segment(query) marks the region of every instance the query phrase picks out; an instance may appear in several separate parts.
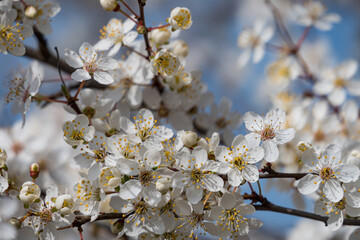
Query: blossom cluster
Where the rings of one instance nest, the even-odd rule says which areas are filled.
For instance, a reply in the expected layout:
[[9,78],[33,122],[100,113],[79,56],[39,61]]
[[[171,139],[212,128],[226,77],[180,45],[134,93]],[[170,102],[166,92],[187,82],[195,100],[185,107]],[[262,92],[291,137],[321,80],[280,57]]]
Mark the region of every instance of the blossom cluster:
[[[326,31],[341,19],[339,15],[327,12],[324,3],[313,1],[291,7],[298,25],[305,26],[303,37],[295,45],[288,36],[284,40],[288,45],[277,46],[268,43],[275,33],[274,27],[262,20],[256,21],[253,26],[243,29],[238,38],[239,54],[238,67],[244,67],[251,58],[254,64],[260,62],[268,47],[279,50],[279,58],[267,67],[268,84],[278,86],[270,90],[271,110],[262,115],[251,111],[241,114],[232,110],[232,101],[224,96],[217,104],[214,95],[203,80],[201,71],[193,69],[187,63],[189,48],[187,43],[179,39],[179,32],[189,29],[193,23],[190,9],[179,6],[171,10],[166,25],[146,27],[143,11],[147,1],[139,0],[139,15],[123,1],[101,0],[100,4],[105,10],[124,14],[127,20],[112,18],[100,31],[100,40],[95,43],[83,42],[77,51],[66,48],[61,55],[69,68],[60,69],[67,73],[66,79],[76,85],[68,84],[60,73],[61,95],[47,96],[39,93],[46,80],[44,66],[35,60],[26,68],[18,70],[11,76],[6,102],[11,103],[14,111],[22,114],[23,120],[0,132],[0,210],[9,205],[9,211],[0,211],[0,239],[14,239],[22,235],[21,231],[30,227],[39,239],[56,239],[61,230],[76,227],[82,239],[83,224],[111,218],[111,231],[118,237],[127,236],[136,239],[205,239],[206,234],[222,239],[249,239],[249,230],[261,228],[263,221],[250,217],[257,210],[273,210],[261,187],[260,178],[274,178],[270,185],[279,187],[278,191],[292,191],[295,207],[304,208],[303,195],[311,195],[316,201],[314,210],[317,215],[326,217],[328,228],[334,231],[339,230],[347,218],[360,219],[360,191],[359,108],[355,98],[360,96],[360,83],[353,79],[357,70],[357,61],[349,60],[333,68],[309,70],[299,52],[310,28]],[[20,56],[27,53],[23,40],[33,34],[39,39],[52,32],[50,21],[60,10],[60,5],[52,0],[7,0],[0,3],[0,52]],[[291,91],[291,83],[304,80],[311,84],[311,93],[296,94]],[[48,106],[25,119],[32,102]],[[357,228],[349,239],[354,240],[359,233]],[[258,183],[258,194],[251,186]],[[119,57],[125,48],[130,52]],[[241,127],[246,130],[242,134],[238,134]],[[55,104],[62,104],[64,108],[57,108]]]

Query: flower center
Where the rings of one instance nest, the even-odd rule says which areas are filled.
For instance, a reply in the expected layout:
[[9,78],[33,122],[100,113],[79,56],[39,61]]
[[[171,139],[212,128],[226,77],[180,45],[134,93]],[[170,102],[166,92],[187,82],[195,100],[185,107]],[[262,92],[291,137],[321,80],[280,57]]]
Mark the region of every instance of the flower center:
[[244,160],[243,160],[241,156],[237,156],[239,157],[234,158],[232,163],[234,163],[232,164],[240,170],[244,169],[245,167],[246,164],[247,166],[247,162]]
[[346,84],[347,83],[343,80],[345,79],[339,78],[337,78],[334,82],[335,87],[338,88],[343,88]]
[[322,168],[320,172],[320,177],[325,180],[325,179],[328,180],[329,178],[333,178],[335,173],[330,167],[324,167],[326,168]]
[[267,125],[261,132],[261,140],[265,141],[266,140],[273,139],[275,137],[275,133],[273,129],[269,126]]
[[84,136],[83,132],[82,131],[74,130],[73,130],[70,136],[71,139],[76,140],[82,140]]
[[203,178],[203,175],[200,169],[196,169],[192,170],[191,174],[191,178],[196,181],[198,182],[199,181]]
[[148,184],[152,179],[152,173],[149,171],[144,171],[140,173],[139,178],[142,184],[144,185],[148,185]]
[[104,162],[105,160],[105,158],[107,154],[105,151],[106,150],[101,149],[99,150],[93,150],[96,159],[94,160],[97,162]]

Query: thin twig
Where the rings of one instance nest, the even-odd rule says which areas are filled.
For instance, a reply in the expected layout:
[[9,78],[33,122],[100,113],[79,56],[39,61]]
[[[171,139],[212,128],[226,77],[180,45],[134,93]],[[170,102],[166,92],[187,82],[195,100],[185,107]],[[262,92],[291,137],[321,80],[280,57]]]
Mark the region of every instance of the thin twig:
[[139,16],[128,6],[124,0],[120,0],[121,2],[122,3],[123,3],[126,8],[133,14],[134,14],[136,18],[139,18]]
[[143,4],[141,0],[138,0],[139,9],[140,13],[140,24],[146,29],[144,35],[143,33],[146,49],[146,50],[148,53],[147,59],[149,60],[151,55],[152,55],[152,48],[151,48],[148,34],[148,30],[147,30],[145,21],[144,8],[145,4]]
[[143,54],[139,52],[131,47],[127,45],[123,44],[124,48],[125,47],[132,52],[133,52],[146,59],[148,59],[147,56],[146,56]]

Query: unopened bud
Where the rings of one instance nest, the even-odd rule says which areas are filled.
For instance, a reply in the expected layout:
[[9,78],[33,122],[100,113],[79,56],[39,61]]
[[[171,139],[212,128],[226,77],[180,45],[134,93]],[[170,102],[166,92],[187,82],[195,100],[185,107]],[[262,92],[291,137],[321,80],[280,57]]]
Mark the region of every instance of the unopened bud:
[[5,164],[7,160],[7,154],[5,150],[1,148],[0,149],[0,168],[6,167],[5,166]]
[[183,41],[181,40],[177,40],[172,49],[172,52],[177,56],[180,58],[184,58],[188,55],[189,51],[189,49],[188,44],[187,44]]
[[100,0],[100,3],[104,10],[108,11],[112,11],[115,10],[118,5],[117,0]]
[[296,155],[300,158],[305,151],[309,149],[313,149],[313,147],[310,143],[301,141],[297,144],[296,149]]
[[186,131],[181,137],[181,139],[185,147],[189,147],[189,148],[194,146],[197,142],[197,134],[194,132],[190,131]]
[[167,193],[169,191],[170,187],[170,182],[164,178],[160,178],[162,179],[158,179],[156,183],[156,187],[157,191],[158,191],[163,194]]
[[118,220],[111,225],[111,229],[112,233],[117,234],[123,230],[124,226],[124,220],[122,219],[120,219]]
[[21,227],[21,223],[19,219],[15,218],[11,218],[9,221],[10,224],[13,225],[16,229],[20,229]]
[[146,32],[146,28],[142,25],[138,25],[136,30],[138,30],[136,31],[140,34],[145,34]]
[[170,30],[167,28],[158,28],[160,29],[155,29],[152,31],[151,32],[151,39],[154,43],[158,45],[162,45],[169,41],[171,34]]
[[38,15],[38,11],[35,7],[30,5],[31,6],[27,6],[24,12],[24,13],[27,18],[33,19],[37,17]]
[[38,164],[37,163],[33,163],[30,167],[30,174],[31,178],[35,179],[34,180],[38,177],[40,172],[40,168]]

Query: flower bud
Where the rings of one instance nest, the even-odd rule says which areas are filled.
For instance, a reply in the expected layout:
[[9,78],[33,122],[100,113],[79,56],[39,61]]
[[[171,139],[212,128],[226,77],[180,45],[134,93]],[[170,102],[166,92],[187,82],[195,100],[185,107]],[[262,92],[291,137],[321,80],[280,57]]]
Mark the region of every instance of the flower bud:
[[104,188],[115,188],[119,186],[120,185],[122,176],[119,170],[115,167],[105,167],[101,169],[100,178],[100,183],[103,187]]
[[163,194],[167,193],[169,191],[170,187],[170,182],[164,178],[159,178],[161,179],[158,179],[156,183],[156,187],[157,191],[158,191]]
[[136,29],[139,34],[145,34],[146,30],[146,28],[142,25],[138,25]]
[[301,141],[297,144],[296,149],[296,153],[297,157],[301,158],[300,157],[302,156],[303,152],[304,152],[309,149],[313,149],[313,147],[310,143],[302,141]]
[[124,220],[122,219],[120,219],[118,220],[111,225],[111,229],[112,233],[117,234],[123,230],[124,226]]
[[39,199],[41,192],[39,186],[34,183],[30,181],[26,181],[22,186],[21,191],[20,189],[19,199],[25,204],[29,204],[33,202],[38,199]]
[[40,172],[40,168],[38,164],[37,163],[33,163],[30,167],[30,174],[31,178],[35,179],[34,180],[38,177]]
[[354,151],[353,149],[347,159],[347,164],[351,164],[359,167],[360,165],[360,151],[356,149],[354,149]]
[[19,219],[15,218],[11,218],[9,221],[9,223],[17,229],[20,229],[22,224],[21,223]]
[[197,134],[194,132],[190,131],[186,131],[181,137],[181,139],[185,147],[193,147],[197,142]]
[[115,10],[118,5],[117,0],[100,0],[100,3],[104,10],[108,11],[112,11]]
[[177,41],[176,41],[172,49],[172,52],[177,56],[180,58],[184,58],[188,55],[189,51],[189,47],[188,46],[184,41],[180,40],[179,40]]
[[35,19],[38,15],[38,11],[35,7],[30,5],[31,6],[27,6],[25,9],[24,13],[27,18],[31,19]]
[[4,167],[7,160],[7,154],[5,150],[1,148],[0,149],[0,168],[3,168]]
[[162,45],[169,41],[171,34],[170,30],[167,28],[160,28],[151,31],[151,39],[154,43],[158,45]]
[[63,215],[68,215],[74,212],[75,208],[75,204],[73,199],[71,195],[69,194],[64,194],[62,195],[61,195],[56,198],[55,205],[56,209],[58,209],[60,214]]

